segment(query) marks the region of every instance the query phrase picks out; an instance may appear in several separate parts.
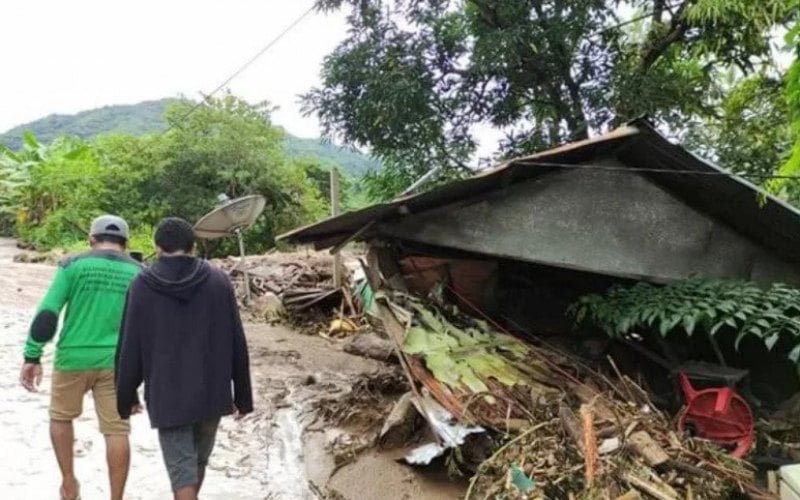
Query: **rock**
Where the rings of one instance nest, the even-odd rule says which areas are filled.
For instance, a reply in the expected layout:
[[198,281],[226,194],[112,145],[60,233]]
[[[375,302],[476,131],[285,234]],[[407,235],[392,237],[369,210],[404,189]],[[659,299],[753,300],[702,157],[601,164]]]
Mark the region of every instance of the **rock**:
[[396,358],[392,342],[390,340],[382,338],[373,333],[367,333],[355,336],[344,346],[344,351],[351,354],[378,360],[395,362]]
[[284,310],[283,304],[278,296],[271,292],[267,292],[262,295],[254,296],[249,307],[256,315],[261,316],[268,320],[278,319],[283,314]]

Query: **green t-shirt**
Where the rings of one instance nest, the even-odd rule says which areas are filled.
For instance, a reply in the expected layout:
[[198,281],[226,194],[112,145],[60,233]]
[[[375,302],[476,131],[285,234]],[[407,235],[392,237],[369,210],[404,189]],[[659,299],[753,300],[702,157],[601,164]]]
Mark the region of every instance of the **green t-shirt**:
[[60,264],[50,288],[41,303],[31,327],[25,347],[24,354],[26,361],[37,361],[41,357],[44,345],[54,337],[58,324],[58,318],[65,305],[66,309],[56,348],[55,368],[64,371],[103,369],[113,369],[119,330],[129,285],[141,269],[140,264],[121,252],[106,250],[94,250],[65,260]]

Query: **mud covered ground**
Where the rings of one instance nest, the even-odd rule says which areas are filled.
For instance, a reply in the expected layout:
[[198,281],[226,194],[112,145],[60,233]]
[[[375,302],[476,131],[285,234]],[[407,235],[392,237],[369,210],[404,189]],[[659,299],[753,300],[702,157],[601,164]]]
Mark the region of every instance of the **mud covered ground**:
[[[450,483],[443,474],[422,473],[394,461],[395,456],[368,449],[341,461],[341,449],[350,446],[358,452],[367,427],[354,426],[340,430],[320,413],[341,413],[340,400],[344,401],[352,387],[374,377],[391,377],[395,367],[344,353],[338,343],[315,336],[302,335],[286,327],[250,324],[246,326],[250,350],[257,411],[238,422],[223,419],[202,495],[203,499],[273,499],[300,500],[324,497],[352,499],[460,499],[464,485]],[[18,384],[22,347],[30,318],[54,270],[48,265],[11,263],[15,248],[10,240],[0,240],[0,429],[3,449],[0,455],[0,490],[5,498],[56,499],[60,479],[48,436],[49,375],[53,349],[51,345],[44,360],[45,380],[38,394],[28,394]],[[171,498],[155,432],[144,414],[133,418],[132,446],[133,458],[126,498],[147,500]],[[84,415],[76,421],[76,470],[85,500],[108,498],[103,439],[97,431],[92,400],[88,395],[84,401]],[[330,451],[335,444],[338,458]]]

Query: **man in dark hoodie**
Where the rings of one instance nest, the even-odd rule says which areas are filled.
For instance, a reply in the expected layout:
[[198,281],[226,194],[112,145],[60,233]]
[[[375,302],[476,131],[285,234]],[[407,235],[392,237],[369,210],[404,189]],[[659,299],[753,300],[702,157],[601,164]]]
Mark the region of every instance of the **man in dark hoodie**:
[[154,236],[159,255],[155,264],[141,273],[130,286],[117,349],[116,378],[118,412],[126,420],[138,403],[137,388],[144,381],[144,396],[152,427],[158,429],[163,456],[176,500],[196,499],[202,483],[207,462],[213,447],[219,418],[230,414],[239,417],[253,410],[247,346],[232,286],[225,273],[192,256],[195,241],[192,226],[181,218],[166,218],[158,226]]

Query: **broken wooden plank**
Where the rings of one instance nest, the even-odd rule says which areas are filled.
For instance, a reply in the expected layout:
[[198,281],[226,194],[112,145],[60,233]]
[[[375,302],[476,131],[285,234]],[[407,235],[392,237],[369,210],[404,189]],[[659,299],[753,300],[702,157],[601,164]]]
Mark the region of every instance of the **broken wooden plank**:
[[658,443],[645,431],[636,431],[628,439],[628,443],[633,451],[642,458],[643,458],[649,467],[657,467],[668,462],[671,458]]

